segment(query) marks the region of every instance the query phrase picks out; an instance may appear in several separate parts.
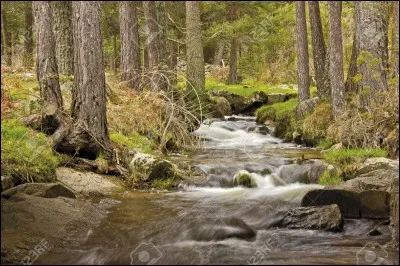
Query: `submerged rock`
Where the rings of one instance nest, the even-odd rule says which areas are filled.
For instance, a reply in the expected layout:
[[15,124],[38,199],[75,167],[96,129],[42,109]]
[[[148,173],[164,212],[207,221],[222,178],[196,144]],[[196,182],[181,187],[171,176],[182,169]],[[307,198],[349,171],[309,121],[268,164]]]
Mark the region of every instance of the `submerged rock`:
[[256,232],[245,223],[242,219],[235,217],[214,217],[216,218],[204,219],[198,219],[183,226],[186,230],[181,234],[181,240],[209,241],[218,241],[223,240],[229,238],[250,239],[256,236]]
[[22,184],[15,187],[9,189],[1,193],[1,197],[9,198],[17,194],[23,194],[46,198],[51,198],[64,197],[76,199],[75,194],[69,189],[60,184],[54,183],[25,183],[27,184]]
[[[32,264],[36,258],[40,255],[50,251],[54,248],[66,249],[70,249],[83,243],[89,230],[97,227],[106,216],[106,209],[97,207],[100,205],[65,197],[61,198],[45,198],[22,193],[18,193],[7,199],[1,197],[1,206],[2,214],[1,219],[2,225],[1,258],[2,264],[19,264],[23,263]],[[33,250],[38,253],[32,253]]]
[[343,221],[341,213],[338,206],[335,204],[330,205],[314,207],[301,207],[290,209],[278,224],[281,227],[285,227],[291,229],[313,229],[333,231],[341,231],[343,227]]
[[249,172],[245,170],[242,170],[235,174],[235,175],[233,179],[233,184],[236,186],[242,186],[250,188],[258,187],[256,182]]
[[284,165],[281,169],[279,175],[282,180],[287,183],[293,183],[298,182],[307,184],[312,183],[318,183],[319,179],[327,169],[334,166],[332,166],[326,163],[321,160],[316,159],[314,160],[308,160],[302,164],[298,164]]

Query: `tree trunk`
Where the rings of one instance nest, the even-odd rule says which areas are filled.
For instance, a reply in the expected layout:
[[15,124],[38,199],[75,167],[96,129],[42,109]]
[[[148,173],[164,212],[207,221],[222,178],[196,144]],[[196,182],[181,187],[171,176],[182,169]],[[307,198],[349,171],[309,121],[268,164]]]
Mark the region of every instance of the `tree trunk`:
[[309,72],[309,56],[308,51],[307,30],[306,23],[305,6],[305,2],[300,1],[296,1],[296,27],[297,35],[298,61],[297,66],[298,64],[298,104],[310,98],[310,92],[309,85],[310,87]]
[[52,1],[53,13],[53,20],[54,22],[53,27],[56,40],[56,54],[59,72],[62,75],[68,76],[73,74],[73,49],[72,16],[72,6],[71,1]]
[[11,34],[8,30],[8,15],[5,6],[8,3],[4,3],[2,4],[1,13],[1,17],[2,33],[4,50],[6,65],[11,67],[12,63],[12,57],[11,38]]
[[78,1],[72,3],[73,17],[74,47],[74,74],[73,99],[71,108],[74,124],[72,128],[68,130],[66,135],[59,138],[57,150],[73,154],[77,153],[79,157],[84,157],[90,159],[95,159],[101,151],[110,157],[112,153],[112,148],[108,133],[106,114],[106,95],[103,50],[101,27],[101,9],[99,1]]
[[166,70],[170,69],[169,68],[170,56],[170,42],[168,38],[168,22],[167,17],[166,2],[164,1],[156,1],[157,13],[156,11],[157,16],[157,20],[159,28],[159,32],[160,44],[160,56],[161,69]]
[[[231,85],[232,84],[237,84],[237,63],[238,45],[238,41],[236,37],[232,37],[230,45],[230,52],[229,71],[227,83]],[[238,18],[238,7],[236,2],[231,2],[228,4],[229,14],[229,18],[228,16],[229,21],[233,22],[234,21]]]
[[202,37],[200,15],[200,2],[194,1],[186,1],[186,45],[187,67],[187,88],[190,91],[189,96],[192,101],[195,101],[197,97],[196,94],[198,95],[201,100],[204,95],[205,89],[205,76],[204,59],[202,41]]
[[370,1],[366,2],[358,1],[355,3],[356,15],[356,32],[357,46],[359,50],[359,56],[357,68],[362,75],[360,85],[362,88],[362,94],[364,98],[363,102],[368,106],[372,95],[378,92],[387,90],[388,46],[388,4],[385,2],[378,2]]
[[56,61],[55,44],[52,28],[52,17],[50,3],[49,1],[33,1],[33,7],[35,15],[36,43],[36,50],[37,54],[36,59],[36,72],[40,90],[40,95],[44,112],[40,124],[44,132],[48,134],[53,134],[60,124],[59,117],[58,118],[59,112],[63,111],[63,102],[59,83],[57,63]]
[[214,64],[215,65],[217,65],[222,66],[222,62],[224,51],[225,46],[225,42],[224,41],[220,41],[218,44],[218,49],[215,57]]
[[136,11],[136,2],[121,1],[120,4],[120,25],[121,47],[121,81],[127,81],[128,86],[133,89],[140,90],[141,69],[140,48],[139,30],[138,23],[138,19]]
[[229,72],[228,81],[227,83],[230,85],[235,84],[237,84],[237,47],[238,45],[236,37],[231,40],[230,51]]
[[150,79],[150,87],[154,90],[164,90],[166,83],[162,81],[162,77],[160,73],[161,65],[162,52],[160,38],[161,30],[158,23],[157,16],[157,12],[155,2],[151,1],[143,1],[143,7],[145,19],[146,42],[148,59],[148,71],[147,75]]
[[330,60],[330,70],[331,92],[333,115],[335,119],[339,116],[344,106],[345,101],[344,94],[345,87],[344,86],[343,59],[342,35],[341,24],[341,1],[328,1],[329,17],[329,42],[330,54],[329,52]]
[[320,97],[326,98],[330,98],[330,88],[325,81],[327,78],[328,73],[325,69],[326,57],[325,51],[326,51],[324,39],[320,14],[319,3],[318,1],[308,1],[311,30],[312,41],[313,57],[314,67],[317,86],[318,93]]
[[33,25],[32,3],[28,0],[25,5],[25,17],[24,21],[25,25],[25,32],[23,37],[24,39],[24,47],[23,66],[26,67],[32,67],[33,61],[33,46],[34,48],[33,39],[33,31],[32,33]]
[[393,20],[392,41],[392,56],[391,54],[392,59],[393,77],[399,76],[399,1],[395,1],[393,5]]
[[117,75],[117,67],[118,69],[117,62],[118,55],[117,44],[117,36],[115,33],[113,36],[113,54],[114,70],[114,75]]
[[352,50],[349,67],[345,85],[345,89],[346,93],[356,93],[358,92],[357,85],[353,80],[353,79],[357,74],[357,59],[359,54],[358,52],[356,40],[356,34],[354,30],[353,39]]

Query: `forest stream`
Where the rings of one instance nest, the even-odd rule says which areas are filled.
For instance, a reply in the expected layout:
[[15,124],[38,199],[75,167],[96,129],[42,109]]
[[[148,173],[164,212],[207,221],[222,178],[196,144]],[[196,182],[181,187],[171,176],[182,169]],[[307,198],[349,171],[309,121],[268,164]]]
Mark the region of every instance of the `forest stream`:
[[[298,160],[321,157],[316,150],[295,144],[287,143],[260,130],[253,117],[235,117],[231,119],[204,124],[194,133],[201,137],[203,147],[191,157],[175,156],[170,160],[179,160],[199,168],[208,175],[208,183],[181,186],[179,192],[167,193],[122,191],[112,194],[110,199],[114,205],[109,211],[107,218],[96,228],[88,229],[85,241],[77,247],[59,249],[55,248],[39,257],[35,264],[199,264],[362,264],[366,263],[391,264],[398,261],[398,252],[387,248],[368,253],[368,243],[372,241],[382,246],[391,239],[387,225],[381,235],[373,237],[367,234],[382,221],[376,220],[354,219],[345,219],[343,232],[331,232],[319,230],[289,229],[271,226],[291,208],[299,206],[303,197],[307,191],[323,187],[315,184],[286,183],[281,179],[279,173],[283,165],[296,164]],[[248,170],[257,184],[257,188],[225,187],[223,180],[232,178],[238,170]]]

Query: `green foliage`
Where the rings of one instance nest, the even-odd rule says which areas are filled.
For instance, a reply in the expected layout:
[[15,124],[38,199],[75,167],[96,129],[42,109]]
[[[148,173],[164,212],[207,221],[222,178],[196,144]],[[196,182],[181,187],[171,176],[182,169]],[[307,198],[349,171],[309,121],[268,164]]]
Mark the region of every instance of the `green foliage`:
[[319,184],[322,185],[333,185],[341,183],[344,181],[342,176],[341,176],[340,172],[335,169],[327,169],[319,179]]
[[151,153],[154,145],[153,144],[148,138],[139,134],[134,134],[127,136],[124,135],[118,132],[111,132],[110,134],[110,138],[112,141],[129,149],[140,149],[142,152],[147,153]]
[[55,170],[58,165],[59,161],[57,154],[53,152],[50,139],[46,135],[34,131],[24,126],[20,121],[12,119],[1,121],[1,140],[2,146],[1,150],[2,156],[2,174],[16,177],[22,182],[50,182],[55,180]]
[[267,120],[278,121],[280,120],[285,116],[290,113],[296,108],[297,104],[297,100],[295,97],[284,102],[276,103],[272,105],[265,105],[261,107],[256,110],[257,122],[261,123],[265,122]]

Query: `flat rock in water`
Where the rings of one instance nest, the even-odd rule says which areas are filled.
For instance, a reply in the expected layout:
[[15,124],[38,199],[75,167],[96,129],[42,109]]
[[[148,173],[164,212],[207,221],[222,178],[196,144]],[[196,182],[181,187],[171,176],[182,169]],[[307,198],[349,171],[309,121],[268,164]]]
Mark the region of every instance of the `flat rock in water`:
[[336,189],[321,189],[309,191],[304,197],[302,201],[301,206],[305,207],[314,206],[320,206],[333,204],[337,204],[343,217],[346,218],[360,218],[360,202],[359,197],[357,192],[350,191],[346,190]]
[[371,218],[375,219],[384,218],[389,218],[390,212],[390,195],[388,192],[375,190],[368,190],[359,193],[360,205],[360,210],[361,218]]
[[285,227],[291,229],[313,229],[333,231],[341,231],[343,224],[343,220],[339,208],[336,204],[332,204],[332,205],[312,207],[301,207],[290,209],[282,219],[279,224],[280,227]]
[[30,195],[38,197],[47,198],[52,198],[63,197],[76,199],[75,194],[69,189],[60,184],[54,183],[25,183],[27,184],[22,184],[15,187],[9,189],[1,193],[1,196],[5,198],[9,198],[17,194],[23,194]]
[[64,167],[60,167],[56,169],[56,177],[58,181],[71,189],[76,192],[87,196],[96,195],[100,195],[103,193],[113,191],[119,188],[119,186],[110,181],[106,178],[98,174],[91,172],[83,172],[75,170],[70,168]]

